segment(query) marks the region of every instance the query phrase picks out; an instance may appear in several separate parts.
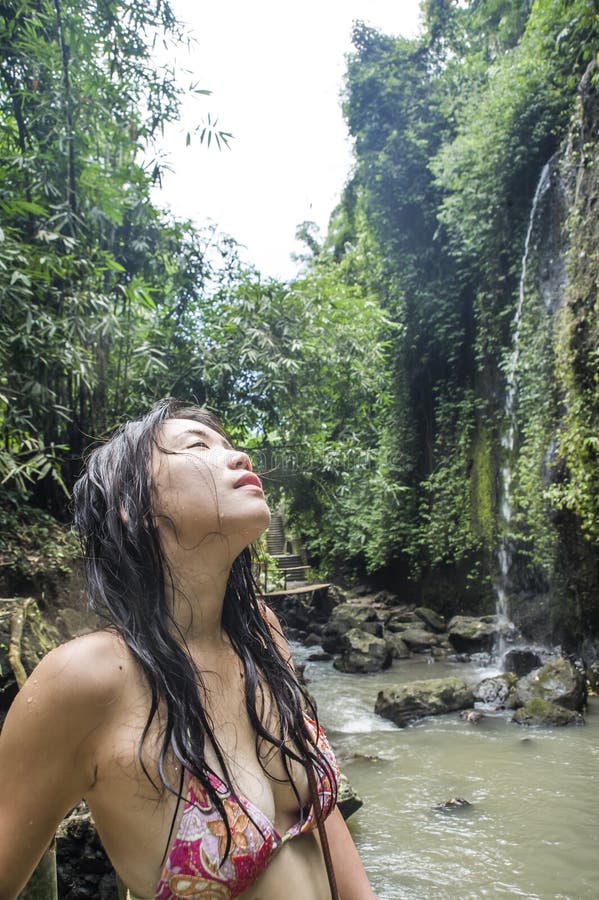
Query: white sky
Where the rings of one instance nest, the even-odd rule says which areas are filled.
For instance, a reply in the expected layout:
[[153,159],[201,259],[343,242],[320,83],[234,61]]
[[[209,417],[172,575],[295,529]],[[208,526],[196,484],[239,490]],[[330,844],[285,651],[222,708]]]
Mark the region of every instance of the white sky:
[[[174,172],[166,174],[157,202],[170,206],[177,216],[190,218],[200,225],[211,220],[246,247],[245,257],[267,276],[290,279],[298,269],[289,256],[301,248],[294,239],[297,224],[307,219],[316,221],[324,235],[330,214],[337,203],[352,164],[351,145],[342,116],[340,98],[345,67],[345,54],[351,50],[351,27],[356,18],[392,34],[415,35],[419,27],[419,0],[306,0],[289,4],[280,0],[170,0],[177,16],[188,24],[197,41],[190,56],[181,50],[176,62],[194,72],[183,84],[194,79],[213,94],[185,103],[181,123],[168,129],[163,146]],[[187,148],[184,135],[210,113],[220,128],[233,133],[232,150],[201,147],[197,136]]]

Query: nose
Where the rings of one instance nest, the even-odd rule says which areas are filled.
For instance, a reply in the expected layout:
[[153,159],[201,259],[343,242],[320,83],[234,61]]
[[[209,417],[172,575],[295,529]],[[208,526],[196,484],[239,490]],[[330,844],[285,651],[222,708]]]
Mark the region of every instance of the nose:
[[228,464],[232,469],[244,468],[249,471],[253,470],[250,458],[244,451],[234,451],[230,453]]

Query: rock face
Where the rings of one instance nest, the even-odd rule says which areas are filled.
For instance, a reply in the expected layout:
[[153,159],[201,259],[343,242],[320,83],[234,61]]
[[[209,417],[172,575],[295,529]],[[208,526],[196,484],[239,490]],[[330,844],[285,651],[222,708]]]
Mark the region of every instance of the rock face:
[[499,709],[503,708],[512,709],[517,705],[515,696],[517,681],[517,676],[510,672],[495,677],[487,678],[480,682],[474,689],[474,695],[475,699],[494,709]]
[[473,705],[474,699],[472,689],[463,680],[456,677],[439,679],[431,679],[411,683],[379,692],[375,706],[375,712],[400,726],[404,726],[422,717],[442,714],[465,709]]
[[381,639],[383,632],[383,627],[375,609],[366,604],[342,603],[335,608],[323,632],[322,641],[322,646],[325,651],[331,653],[336,653],[344,650],[343,636],[350,630],[357,629],[369,633]]
[[449,642],[458,653],[473,653],[491,651],[496,638],[500,632],[500,626],[495,616],[472,617],[468,616],[456,616],[449,621],[448,630]]
[[586,700],[586,688],[584,676],[568,659],[559,658],[530,673],[519,681],[516,690],[516,698],[519,706],[525,706],[529,701],[538,699],[548,701],[571,710],[581,710]]
[[507,652],[503,660],[503,668],[505,672],[513,672],[519,677],[525,676],[535,669],[542,665],[542,661],[539,655],[535,652],[529,649],[519,649],[515,648]]
[[352,628],[342,637],[342,655],[334,661],[334,667],[343,672],[362,673],[376,672],[388,667],[391,662],[391,654],[384,639],[375,636],[359,628]]
[[524,706],[516,711],[512,720],[518,724],[536,726],[563,726],[571,724],[584,725],[584,718],[579,712],[537,697],[526,702]]
[[61,824],[57,834],[57,862],[59,897],[64,900],[117,900],[117,888],[115,874],[97,835],[91,815],[83,803]]
[[269,605],[280,619],[285,628],[291,628],[300,633],[315,632],[318,626],[324,624],[339,603],[340,591],[325,586],[299,594],[288,594],[284,592],[278,594],[272,593],[268,595],[267,600]]
[[346,819],[363,806],[363,801],[357,794],[352,787],[347,777],[341,772],[337,798],[337,804],[342,814],[344,819]]

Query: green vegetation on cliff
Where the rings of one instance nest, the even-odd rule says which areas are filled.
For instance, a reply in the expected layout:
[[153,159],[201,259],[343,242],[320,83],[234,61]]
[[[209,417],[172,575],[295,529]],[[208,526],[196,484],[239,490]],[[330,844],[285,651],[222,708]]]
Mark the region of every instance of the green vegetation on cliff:
[[[93,4],[92,17],[81,0],[11,0],[0,8],[0,448],[1,506],[10,511],[24,499],[65,517],[65,500],[87,442],[163,395],[196,398],[221,412],[236,441],[251,449],[276,502],[280,495],[315,564],[323,573],[377,574],[395,588],[451,612],[491,608],[500,539],[513,548],[512,601],[524,608],[533,594],[547,596],[554,622],[574,640],[599,630],[599,528],[598,243],[593,204],[597,189],[597,4],[589,0],[425,0],[422,35],[406,41],[357,23],[347,69],[344,110],[355,150],[355,168],[322,241],[308,222],[298,228],[306,246],[302,275],[289,285],[267,280],[239,260],[235,242],[165,215],[149,199],[161,170],[141,162],[164,123],[178,117],[181,92],[171,71],[155,68],[149,52],[156,34],[176,43],[183,37],[167,2],[152,6],[132,0]],[[506,450],[504,404],[525,241],[531,227],[516,367],[515,448]],[[502,468],[511,470],[511,519],[502,516]],[[546,163],[549,181],[531,221],[532,200]]]

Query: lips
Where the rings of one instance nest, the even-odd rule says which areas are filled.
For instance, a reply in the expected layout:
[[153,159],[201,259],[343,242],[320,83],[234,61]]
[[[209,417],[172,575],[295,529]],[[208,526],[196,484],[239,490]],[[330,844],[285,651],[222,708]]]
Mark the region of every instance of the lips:
[[246,472],[241,477],[234,486],[234,488],[238,488],[246,486],[253,486],[258,488],[262,491],[262,484],[258,476],[251,472]]

